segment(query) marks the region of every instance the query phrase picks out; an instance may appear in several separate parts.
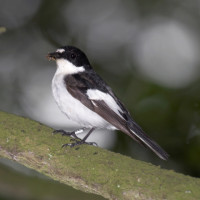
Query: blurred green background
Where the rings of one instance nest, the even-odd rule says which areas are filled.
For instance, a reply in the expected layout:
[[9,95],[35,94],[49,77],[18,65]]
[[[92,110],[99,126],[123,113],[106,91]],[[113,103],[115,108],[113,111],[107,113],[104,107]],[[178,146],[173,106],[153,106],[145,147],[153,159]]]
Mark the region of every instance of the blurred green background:
[[[54,1],[40,0],[0,0],[0,85],[1,93],[0,102],[1,110],[29,117],[55,128],[72,129],[77,125],[67,120],[58,109],[51,94],[51,81],[56,69],[55,63],[49,62],[46,58],[47,53],[54,51],[59,47],[65,45],[73,45],[83,50],[88,56],[90,61],[95,69],[112,88],[117,95],[124,103],[131,113],[136,122],[171,155],[167,162],[162,161],[149,151],[140,146],[120,132],[99,131],[91,136],[90,141],[95,141],[102,147],[137,159],[142,160],[195,177],[200,177],[200,54],[200,2],[196,0],[189,1],[183,0],[129,0],[125,1],[119,0],[102,1],[92,0],[73,0],[69,1],[61,0]],[[0,199],[64,199],[70,194],[69,199],[83,199],[84,194],[86,199],[103,199],[99,197],[82,193],[47,179],[30,170],[16,170],[24,167],[0,159],[0,174],[4,174],[4,178],[0,180]],[[20,186],[21,190],[16,189],[15,180],[21,180]],[[46,185],[42,193],[39,185]],[[55,188],[55,194],[50,188]],[[35,192],[39,196],[34,196]]]

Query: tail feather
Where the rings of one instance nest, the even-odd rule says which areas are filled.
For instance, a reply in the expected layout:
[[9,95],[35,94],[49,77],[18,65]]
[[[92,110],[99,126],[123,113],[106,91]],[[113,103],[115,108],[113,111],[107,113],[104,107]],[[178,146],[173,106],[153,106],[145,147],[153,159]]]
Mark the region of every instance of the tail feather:
[[137,126],[132,127],[128,130],[130,130],[129,134],[130,132],[130,137],[131,137],[138,142],[143,145],[149,148],[159,157],[164,160],[167,160],[169,156],[159,145],[148,137],[140,127],[136,124],[133,124]]

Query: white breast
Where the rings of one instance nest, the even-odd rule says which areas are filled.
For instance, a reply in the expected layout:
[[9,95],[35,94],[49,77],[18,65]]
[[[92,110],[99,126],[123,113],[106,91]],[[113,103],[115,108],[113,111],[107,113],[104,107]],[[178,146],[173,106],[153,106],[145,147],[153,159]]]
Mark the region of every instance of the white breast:
[[100,128],[115,129],[115,127],[114,127],[97,114],[89,109],[85,106],[78,100],[71,96],[71,95],[67,90],[64,81],[64,75],[63,73],[59,73],[58,69],[52,81],[52,87],[53,95],[60,110],[71,120],[78,123],[80,125],[88,128],[95,127]]

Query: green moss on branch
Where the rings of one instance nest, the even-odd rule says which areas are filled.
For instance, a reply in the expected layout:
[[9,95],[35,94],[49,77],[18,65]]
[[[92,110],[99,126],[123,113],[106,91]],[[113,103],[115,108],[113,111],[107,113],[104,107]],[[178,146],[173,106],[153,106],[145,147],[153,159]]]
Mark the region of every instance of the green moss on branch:
[[200,179],[190,177],[168,170],[164,170],[150,164],[140,161],[134,160],[128,157],[99,148],[92,146],[82,145],[78,151],[73,148],[60,148],[63,143],[70,142],[68,137],[63,138],[59,134],[52,136],[52,129],[46,126],[32,120],[3,112],[0,112],[0,156],[6,158],[13,160],[61,182],[83,191],[98,194],[109,199],[121,199],[125,200],[134,199],[200,199]]

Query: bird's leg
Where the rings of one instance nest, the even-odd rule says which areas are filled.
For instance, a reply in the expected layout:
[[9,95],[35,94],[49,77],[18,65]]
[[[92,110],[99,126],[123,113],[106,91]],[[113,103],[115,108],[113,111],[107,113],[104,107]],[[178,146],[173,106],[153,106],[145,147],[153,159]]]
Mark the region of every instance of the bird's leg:
[[76,139],[80,139],[79,136],[78,138],[76,134],[82,133],[86,128],[84,127],[82,128],[74,131],[68,132],[67,132],[63,130],[55,130],[54,129],[53,134],[61,133],[63,137],[64,136],[72,136]]
[[75,143],[68,143],[61,146],[64,147],[68,146],[73,147],[84,144],[93,145],[99,146],[94,142],[86,142],[86,140],[95,129],[94,127],[91,129],[90,130],[82,140],[74,142]]

